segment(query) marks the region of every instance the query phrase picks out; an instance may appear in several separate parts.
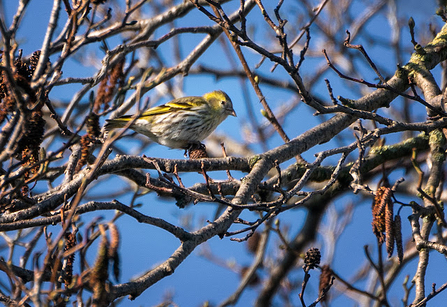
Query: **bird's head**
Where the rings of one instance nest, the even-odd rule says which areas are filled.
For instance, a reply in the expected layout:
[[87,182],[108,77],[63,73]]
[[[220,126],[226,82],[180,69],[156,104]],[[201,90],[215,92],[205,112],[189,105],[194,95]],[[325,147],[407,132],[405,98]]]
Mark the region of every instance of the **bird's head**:
[[218,90],[219,91],[214,91],[206,94],[202,97],[207,101],[213,110],[218,111],[222,114],[228,115],[237,116],[235,111],[234,111],[232,102],[230,98],[225,92]]

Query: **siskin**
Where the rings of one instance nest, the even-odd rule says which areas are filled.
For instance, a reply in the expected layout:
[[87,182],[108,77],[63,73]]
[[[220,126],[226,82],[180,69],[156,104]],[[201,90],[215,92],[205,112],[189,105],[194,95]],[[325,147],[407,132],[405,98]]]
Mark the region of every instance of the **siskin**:
[[[163,105],[157,106],[149,109],[143,113],[131,124],[129,128],[148,137],[155,142],[168,147],[173,148],[187,149],[194,144],[198,144],[213,132],[221,122],[225,120],[228,115],[236,116],[231,100],[227,94],[222,91],[214,91],[203,95],[203,97],[194,96],[175,99]],[[115,119],[107,120],[106,130],[125,127],[127,123],[133,119],[133,115],[126,115]]]

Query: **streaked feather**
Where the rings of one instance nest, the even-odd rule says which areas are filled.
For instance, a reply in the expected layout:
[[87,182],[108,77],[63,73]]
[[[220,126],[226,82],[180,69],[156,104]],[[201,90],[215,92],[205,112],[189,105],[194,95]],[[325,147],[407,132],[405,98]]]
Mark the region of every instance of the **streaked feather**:
[[[221,91],[209,92],[202,97],[193,96],[175,99],[163,105],[153,107],[142,113],[140,117],[130,126],[131,129],[147,136],[157,143],[173,148],[186,148],[193,143],[200,142],[213,132],[220,123],[229,115],[236,116],[232,104],[231,100],[228,95]],[[132,115],[126,115],[119,118],[107,120],[106,129],[122,128],[133,118]]]

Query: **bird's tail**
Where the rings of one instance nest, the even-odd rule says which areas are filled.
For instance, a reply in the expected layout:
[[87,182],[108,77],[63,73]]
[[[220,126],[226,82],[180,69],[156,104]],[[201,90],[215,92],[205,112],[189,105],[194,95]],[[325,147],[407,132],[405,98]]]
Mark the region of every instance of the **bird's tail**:
[[131,117],[121,117],[119,118],[106,120],[105,130],[110,130],[124,127],[131,119]]

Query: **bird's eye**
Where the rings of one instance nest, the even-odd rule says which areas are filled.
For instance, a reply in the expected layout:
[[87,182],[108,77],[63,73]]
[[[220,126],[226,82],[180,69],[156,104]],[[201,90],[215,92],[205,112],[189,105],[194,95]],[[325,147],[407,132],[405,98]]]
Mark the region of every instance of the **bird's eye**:
[[225,101],[221,101],[221,105],[225,105]]

